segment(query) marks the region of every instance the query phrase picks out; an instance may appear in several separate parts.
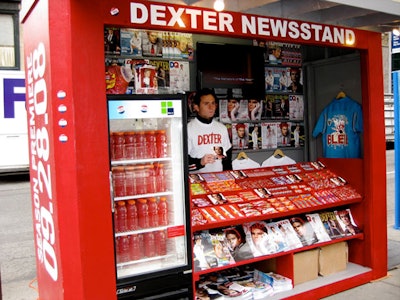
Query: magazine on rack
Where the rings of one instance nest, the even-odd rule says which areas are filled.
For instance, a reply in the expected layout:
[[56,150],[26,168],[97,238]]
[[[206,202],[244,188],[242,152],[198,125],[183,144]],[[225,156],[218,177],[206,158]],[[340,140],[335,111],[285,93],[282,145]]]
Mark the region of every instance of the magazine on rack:
[[339,222],[336,217],[336,214],[332,211],[327,211],[319,213],[320,217],[321,220],[328,234],[331,238],[331,239],[335,239],[340,238],[344,236],[344,232],[341,227],[340,228]]
[[334,212],[336,216],[340,226],[342,229],[345,235],[354,235],[362,232],[362,231],[356,223],[349,208],[341,210],[335,210]]
[[279,123],[273,122],[265,122],[261,123],[261,148],[264,149],[272,149],[277,148],[277,137],[279,129],[278,124],[279,126]]
[[194,234],[193,238],[194,240],[193,244],[194,264],[194,270],[197,271],[205,270],[219,266],[218,265],[218,260],[216,256],[213,248],[213,244],[211,240],[211,237],[208,231],[202,231]]
[[275,253],[279,251],[279,246],[274,240],[272,234],[268,228],[267,224],[263,221],[254,222],[248,223],[243,224],[243,228],[246,235],[246,240],[249,244],[253,254],[256,257],[270,254]]
[[311,225],[318,238],[320,242],[328,241],[332,240],[331,239],[327,231],[326,230],[324,225],[320,218],[319,214],[317,213],[313,213],[311,214],[306,214],[308,221]]
[[291,217],[289,220],[293,228],[301,242],[303,246],[306,246],[314,244],[319,242],[319,240],[311,225],[308,221],[306,217],[307,216],[294,216],[296,217]]

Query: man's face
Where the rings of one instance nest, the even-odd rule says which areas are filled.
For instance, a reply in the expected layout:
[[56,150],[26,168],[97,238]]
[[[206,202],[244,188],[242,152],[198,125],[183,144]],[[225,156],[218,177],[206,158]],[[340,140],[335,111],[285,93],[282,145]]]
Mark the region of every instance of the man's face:
[[254,243],[257,244],[262,240],[264,232],[261,229],[255,228],[251,231],[251,235]]
[[203,95],[200,99],[200,104],[198,105],[194,105],[194,107],[200,117],[207,119],[210,119],[214,117],[216,109],[216,102],[214,96],[210,94],[211,95]]
[[298,235],[304,235],[304,229],[303,225],[299,222],[294,222],[292,225],[294,229]]
[[295,70],[293,70],[290,72],[290,76],[292,81],[297,83],[298,81],[299,83],[300,76],[300,72]]
[[350,223],[350,219],[348,215],[341,215],[340,217],[341,219],[345,225],[349,225]]
[[245,135],[245,129],[242,127],[241,127],[237,129],[237,134],[239,138],[243,138]]
[[236,235],[232,234],[228,234],[227,237],[227,239],[232,249],[234,249],[239,245],[239,241]]
[[155,44],[157,40],[157,34],[154,32],[149,32],[148,37],[149,41],[153,44]]
[[287,126],[283,126],[281,129],[282,136],[287,136],[288,134],[288,127]]

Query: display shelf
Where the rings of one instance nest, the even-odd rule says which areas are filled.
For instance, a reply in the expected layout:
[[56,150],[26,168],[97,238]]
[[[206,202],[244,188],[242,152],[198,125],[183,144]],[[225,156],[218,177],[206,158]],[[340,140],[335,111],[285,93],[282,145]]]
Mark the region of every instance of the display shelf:
[[151,193],[132,195],[120,197],[114,197],[114,202],[117,201],[124,201],[132,199],[136,199],[152,197],[169,196],[173,195],[173,192],[169,191],[165,191],[167,192],[161,192]]
[[364,284],[371,280],[371,268],[348,262],[346,270],[326,276],[319,276],[317,279],[305,282],[294,286],[292,290],[281,292],[274,295],[275,296],[268,297],[268,300],[289,299],[303,300],[310,299],[309,293],[311,290],[315,298],[319,298],[319,295],[327,296],[347,289],[354,286]]
[[306,246],[299,248],[290,250],[257,257],[242,261],[237,262],[234,264],[219,267],[211,268],[206,270],[198,271],[194,271],[194,280],[197,281],[199,280],[201,275],[212,273],[227,269],[244,265],[248,265],[257,262],[259,262],[279,257],[282,257],[301,252],[322,247],[325,246],[341,242],[346,241],[357,239],[362,240],[364,239],[364,234],[355,234],[357,235],[348,236],[324,242],[320,242],[312,245]]
[[300,209],[285,211],[287,212],[280,212],[250,217],[237,218],[233,220],[221,221],[213,223],[209,223],[202,225],[197,225],[191,227],[193,232],[215,228],[234,225],[238,225],[246,222],[262,221],[268,219],[276,219],[306,213],[318,211],[330,208],[344,206],[348,205],[362,202],[362,198],[356,198],[354,199],[341,201],[339,202],[329,203],[317,206]]
[[168,157],[166,158],[148,158],[129,160],[112,160],[111,162],[111,166],[122,166],[131,165],[148,163],[161,162],[167,162],[172,161],[172,158]]
[[168,229],[170,226],[157,226],[159,227],[154,227],[143,229],[133,230],[129,231],[119,232],[115,233],[115,237],[131,235],[132,234],[137,234],[149,232],[155,231],[164,230]]

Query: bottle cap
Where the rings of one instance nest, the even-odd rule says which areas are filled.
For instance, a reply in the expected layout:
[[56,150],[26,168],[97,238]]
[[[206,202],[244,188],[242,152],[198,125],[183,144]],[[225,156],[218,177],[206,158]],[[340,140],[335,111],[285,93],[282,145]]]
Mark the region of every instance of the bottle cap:
[[125,201],[118,201],[117,205],[118,203],[118,206],[125,206]]
[[128,200],[128,204],[133,205],[135,205],[136,201],[131,199],[132,200]]

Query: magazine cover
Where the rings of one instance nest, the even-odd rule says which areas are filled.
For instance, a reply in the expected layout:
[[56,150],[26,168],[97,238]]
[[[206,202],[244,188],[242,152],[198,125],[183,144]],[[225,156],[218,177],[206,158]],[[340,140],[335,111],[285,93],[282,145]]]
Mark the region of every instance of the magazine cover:
[[291,67],[290,70],[290,80],[288,88],[288,92],[293,93],[303,94],[303,80],[302,71],[300,67]]
[[293,228],[289,220],[290,219],[285,219],[275,222],[276,227],[278,228],[283,237],[286,242],[288,249],[290,250],[299,248],[303,246],[301,242]]
[[284,95],[278,94],[280,95],[272,95],[274,96],[273,103],[273,118],[278,119],[289,119],[289,97],[288,95]]
[[320,217],[321,220],[328,234],[331,238],[332,239],[340,238],[344,236],[344,232],[340,226],[335,214],[333,211],[330,212],[326,211],[328,212],[323,212],[319,213]]
[[231,97],[233,98],[219,100],[219,114],[220,122],[227,123],[236,122],[239,118],[240,99]]
[[306,214],[307,219],[309,223],[310,223],[320,242],[328,241],[332,240],[325,229],[324,225],[322,222],[318,213],[313,213],[311,214]]
[[193,243],[194,265],[194,270],[197,271],[205,270],[219,266],[218,265],[218,260],[216,256],[214,251],[213,246],[210,235],[208,231],[202,231],[194,234],[193,239],[194,239]]
[[263,101],[262,101],[259,99],[248,99],[248,115],[250,120],[252,121],[256,121],[261,120],[262,111],[262,107]]
[[300,121],[304,119],[304,106],[303,95],[289,95],[289,116],[290,120],[298,120]]
[[193,41],[192,34],[188,33],[168,32],[162,32],[162,38],[164,43],[163,56],[164,58],[173,59],[182,59],[193,60]]
[[289,122],[280,122],[278,126],[279,130],[278,129],[277,140],[278,147],[290,147],[291,145],[291,123]]
[[304,125],[299,123],[291,123],[291,136],[292,134],[291,142],[291,146],[294,147],[304,147],[305,143],[305,132]]
[[245,233],[244,232],[242,226],[241,225],[229,227],[223,229],[227,243],[228,248],[233,258],[237,262],[243,260],[250,259],[254,257],[251,250],[249,245],[246,241]]
[[354,235],[362,232],[362,231],[356,223],[351,213],[351,211],[348,207],[348,209],[338,210],[334,211],[340,226],[342,229],[345,235]]
[[236,263],[232,256],[228,245],[228,240],[226,239],[224,231],[221,229],[210,229],[209,231],[211,242],[213,246],[214,252],[218,262],[218,266],[223,266],[232,264]]
[[265,88],[266,92],[289,92],[290,90],[290,85],[292,81],[291,77],[290,76],[290,68],[282,67],[272,67],[268,66],[266,67],[265,68]]
[[260,124],[255,123],[251,123],[250,125],[249,123],[249,149],[251,149],[256,150],[261,149],[261,131]]
[[145,64],[147,65],[135,65],[135,88],[136,94],[154,94],[156,93],[158,89],[156,73],[156,68],[149,64]]
[[237,119],[242,121],[246,121],[250,120],[249,109],[249,101],[246,99],[240,99],[239,104],[239,108],[237,114]]
[[267,62],[271,64],[279,64],[289,66],[301,66],[302,63],[301,46],[297,44],[293,44],[274,42],[267,42],[267,51],[268,55],[267,58]]
[[158,31],[154,31],[148,30],[150,31],[143,31],[141,34],[142,39],[141,43],[142,47],[142,55],[144,56],[157,57],[162,57],[163,55],[163,46],[162,33]]
[[290,222],[293,228],[301,242],[303,246],[306,246],[314,244],[318,242],[319,242],[318,238],[311,225],[305,216],[297,216],[289,219]]
[[239,149],[237,150],[248,149],[249,147],[249,124],[247,123],[234,123],[236,124],[232,124],[232,141],[233,149]]
[[178,92],[189,91],[190,89],[190,81],[189,66],[189,62],[183,61],[170,61],[170,88],[171,92]]
[[261,148],[264,149],[270,149],[277,148],[277,141],[278,131],[280,130],[278,126],[280,124],[275,122],[270,122],[272,123],[261,123],[261,142],[262,140]]
[[243,224],[243,228],[246,236],[246,240],[249,244],[252,251],[254,257],[275,253],[279,251],[279,246],[275,242],[272,235],[269,231],[265,222],[261,221],[248,223]]
[[104,32],[104,46],[105,54],[112,55],[117,55],[121,54],[120,37],[120,29],[115,27],[105,27]]
[[263,120],[267,120],[275,118],[274,112],[274,108],[275,96],[276,95],[268,94],[265,97],[264,101],[263,99],[263,108],[261,118]]
[[278,247],[277,253],[278,252],[290,250],[287,242],[284,237],[284,236],[279,227],[277,222],[270,222],[272,223],[267,223],[267,227],[269,231],[271,237],[274,242]]
[[167,93],[169,92],[170,82],[170,65],[169,61],[165,60],[149,60],[149,64],[155,67],[156,73],[156,75],[155,73],[157,83],[158,93]]
[[134,77],[134,73],[131,67],[131,60],[125,59],[109,58],[105,58],[105,69],[106,91],[107,94],[131,94],[135,93]]
[[142,36],[141,38],[142,31],[136,29],[126,28],[120,28],[120,33],[121,55],[136,56],[142,56]]

